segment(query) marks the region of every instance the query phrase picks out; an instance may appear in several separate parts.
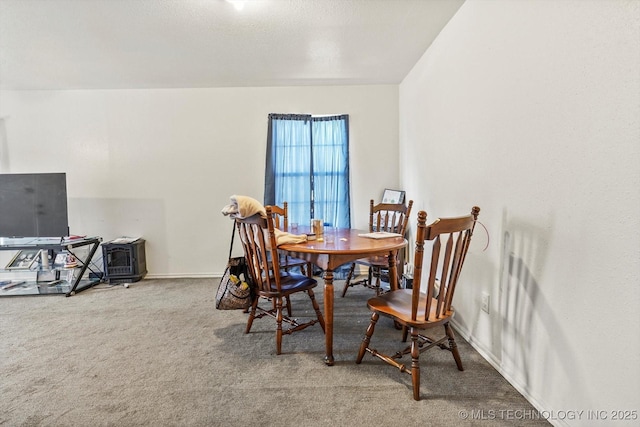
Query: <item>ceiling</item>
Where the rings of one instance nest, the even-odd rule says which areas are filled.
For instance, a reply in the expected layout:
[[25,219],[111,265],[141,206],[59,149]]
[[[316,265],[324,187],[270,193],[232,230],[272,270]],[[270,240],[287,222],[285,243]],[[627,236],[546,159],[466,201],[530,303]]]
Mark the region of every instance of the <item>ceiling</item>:
[[465,0],[247,0],[240,11],[233,2],[225,0],[0,0],[0,89],[110,89],[325,85],[399,84]]

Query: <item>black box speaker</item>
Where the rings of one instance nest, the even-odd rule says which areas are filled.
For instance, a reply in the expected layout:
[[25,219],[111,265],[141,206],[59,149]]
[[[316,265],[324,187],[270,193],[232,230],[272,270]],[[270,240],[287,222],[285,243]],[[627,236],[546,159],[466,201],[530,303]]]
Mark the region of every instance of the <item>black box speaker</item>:
[[136,282],[142,279],[147,273],[145,247],[145,239],[138,239],[129,243],[119,243],[110,242],[102,244],[104,272],[104,276],[105,280],[112,284],[117,283],[123,283]]
[[403,275],[402,284],[404,289],[413,289],[413,275],[409,274],[405,274]]

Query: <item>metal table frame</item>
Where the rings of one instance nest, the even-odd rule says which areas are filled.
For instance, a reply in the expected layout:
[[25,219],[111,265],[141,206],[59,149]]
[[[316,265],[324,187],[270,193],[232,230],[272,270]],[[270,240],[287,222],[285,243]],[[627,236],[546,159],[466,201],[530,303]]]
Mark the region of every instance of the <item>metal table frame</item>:
[[[16,251],[30,249],[60,251],[66,251],[75,257],[78,263],[79,272],[75,274],[69,290],[65,291],[48,290],[47,292],[27,293],[0,291],[0,296],[14,296],[63,294],[68,297],[91,287],[100,282],[100,279],[90,280],[82,280],[95,253],[100,245],[102,238],[98,237],[58,238],[34,238],[0,238],[0,251]],[[83,247],[90,245],[87,255],[83,258],[76,255],[75,248]],[[34,284],[29,281],[28,284]]]

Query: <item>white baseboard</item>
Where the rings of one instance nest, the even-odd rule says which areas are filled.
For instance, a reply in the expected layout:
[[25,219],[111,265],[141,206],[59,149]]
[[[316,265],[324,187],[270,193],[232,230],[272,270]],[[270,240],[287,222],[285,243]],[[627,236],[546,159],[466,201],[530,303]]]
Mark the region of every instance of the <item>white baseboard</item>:
[[[450,322],[460,336],[461,336],[490,364],[532,405],[539,413],[554,413],[547,405],[530,395],[530,394],[522,384],[518,382],[512,374],[503,370],[499,360],[486,348],[482,344],[482,343],[474,339],[474,338],[467,329],[463,328],[454,320]],[[554,426],[569,426],[566,420],[552,419],[547,420]]]
[[224,273],[186,273],[182,274],[148,274],[144,277],[147,279],[171,279],[192,278],[205,278],[218,279],[222,277]]

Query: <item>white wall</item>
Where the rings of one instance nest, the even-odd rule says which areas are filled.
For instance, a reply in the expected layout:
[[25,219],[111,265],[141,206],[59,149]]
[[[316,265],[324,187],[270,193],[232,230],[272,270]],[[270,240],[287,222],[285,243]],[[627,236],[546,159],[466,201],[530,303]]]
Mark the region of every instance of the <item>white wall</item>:
[[[430,218],[467,213],[475,203],[481,207],[480,219],[489,232],[478,226],[455,301],[457,326],[482,353],[540,409],[551,411],[553,424],[587,425],[595,422],[584,412],[581,419],[564,419],[561,410],[640,410],[640,219],[640,1],[590,1],[488,0],[466,2],[400,86],[400,122],[401,182],[418,209],[426,209]],[[491,294],[491,315],[480,311],[481,292]]]
[[[350,135],[352,214],[354,225],[366,228],[369,198],[380,196],[384,188],[398,186],[398,85],[381,86],[245,88],[72,91],[0,91],[0,173],[66,172],[71,234],[99,235],[107,240],[124,235],[145,237],[149,277],[221,275],[227,261],[231,222],[219,212],[233,194],[249,195],[263,201],[267,114],[274,113],[350,114]],[[371,163],[384,158],[385,164],[371,173]]]

